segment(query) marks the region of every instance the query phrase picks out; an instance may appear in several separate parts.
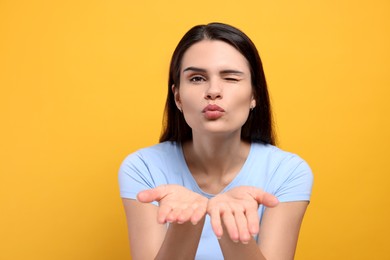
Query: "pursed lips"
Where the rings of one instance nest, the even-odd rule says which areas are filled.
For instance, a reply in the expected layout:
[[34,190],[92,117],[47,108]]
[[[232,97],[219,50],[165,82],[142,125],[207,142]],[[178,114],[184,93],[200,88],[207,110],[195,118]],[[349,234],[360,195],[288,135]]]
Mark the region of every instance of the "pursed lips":
[[224,115],[225,110],[217,105],[213,104],[208,104],[202,111],[203,113],[205,118],[209,120],[216,120],[220,118]]
[[202,112],[204,113],[210,111],[214,111],[225,112],[225,110],[217,105],[213,104],[210,104],[208,105],[204,108]]

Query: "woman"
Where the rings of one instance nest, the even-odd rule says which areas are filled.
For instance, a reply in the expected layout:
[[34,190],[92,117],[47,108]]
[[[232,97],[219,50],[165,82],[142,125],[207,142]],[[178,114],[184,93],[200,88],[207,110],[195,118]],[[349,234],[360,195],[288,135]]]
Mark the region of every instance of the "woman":
[[312,174],[308,165],[297,156],[275,148],[269,97],[260,57],[253,43],[243,32],[229,25],[217,23],[192,27],[179,42],[171,60],[165,116],[165,124],[159,144],[135,152],[124,160],[119,173],[120,188],[127,219],[132,258],[139,259],[293,259],[301,223],[310,198],[312,183]]

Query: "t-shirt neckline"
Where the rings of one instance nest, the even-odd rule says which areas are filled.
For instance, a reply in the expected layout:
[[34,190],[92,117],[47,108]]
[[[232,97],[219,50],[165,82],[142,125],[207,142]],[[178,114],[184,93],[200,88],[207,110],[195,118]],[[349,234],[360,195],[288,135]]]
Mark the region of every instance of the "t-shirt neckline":
[[[192,182],[194,187],[196,188],[197,192],[209,198],[211,198],[217,195],[217,194],[211,194],[206,192],[201,189],[192,174],[186,162],[183,149],[182,144],[178,143],[177,146],[179,151],[180,161],[182,164],[182,168],[184,169],[185,173],[190,181]],[[250,149],[247,157],[244,163],[238,173],[230,183],[224,187],[224,188],[219,194],[223,193],[236,185],[234,184],[238,182],[239,182],[242,177],[246,174],[248,174],[248,172],[246,169],[250,163],[251,162],[253,153],[254,145],[252,142],[250,145]]]

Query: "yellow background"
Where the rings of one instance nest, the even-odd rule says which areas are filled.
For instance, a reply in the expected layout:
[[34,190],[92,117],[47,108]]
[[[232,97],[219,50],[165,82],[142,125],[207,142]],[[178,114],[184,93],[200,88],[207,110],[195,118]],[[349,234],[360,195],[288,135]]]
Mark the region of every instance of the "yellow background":
[[307,160],[314,171],[315,181],[313,198],[302,227],[296,259],[389,259],[390,209],[389,123],[390,101],[390,2],[386,0],[358,1],[335,0],[321,1],[209,1],[136,1],[130,0],[90,1],[12,1],[0,0],[0,259],[129,259],[126,225],[117,185],[117,170],[124,157],[139,148],[156,143],[159,135],[166,92],[168,64],[172,51],[183,34],[193,25],[215,21],[230,23],[244,30],[255,42],[262,57],[272,98],[280,145],[283,149],[297,153]]

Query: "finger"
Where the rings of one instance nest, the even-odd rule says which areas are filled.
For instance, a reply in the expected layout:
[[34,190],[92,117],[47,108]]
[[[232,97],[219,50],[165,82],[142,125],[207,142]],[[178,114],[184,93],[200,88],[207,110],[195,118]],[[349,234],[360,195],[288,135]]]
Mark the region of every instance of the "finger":
[[170,207],[171,206],[161,205],[158,210],[157,217],[157,222],[160,224],[165,224],[167,221],[167,219],[166,219],[169,213],[171,212],[172,208]]
[[223,230],[222,225],[220,213],[218,208],[215,208],[209,213],[210,217],[210,219],[213,231],[219,240],[221,238],[223,234]]
[[249,233],[252,235],[254,235],[258,234],[260,222],[257,210],[247,210],[245,214],[247,220]]
[[177,223],[181,224],[186,222],[189,221],[194,212],[193,208],[189,207],[188,208],[181,210],[180,214],[178,214],[176,220],[177,218]]
[[237,242],[239,241],[239,233],[237,227],[237,225],[234,217],[232,213],[230,212],[224,212],[222,217],[223,223],[232,241]]
[[197,208],[193,210],[193,215],[192,213],[191,220],[192,224],[196,224],[203,218],[206,213],[206,208],[201,206],[197,207]]
[[254,194],[252,194],[256,200],[259,204],[262,204],[267,207],[274,207],[278,205],[279,201],[275,196],[269,193],[263,191],[259,189],[253,189]]
[[265,193],[263,197],[263,205],[265,205],[267,207],[274,207],[278,205],[279,201],[276,196],[273,195],[269,193]]
[[147,203],[155,201],[159,201],[161,198],[165,196],[165,194],[163,194],[163,189],[162,189],[158,187],[156,188],[150,189],[142,191],[137,194],[137,200],[144,203]]
[[166,221],[171,223],[176,222],[177,222],[177,217],[181,214],[182,210],[183,209],[178,208],[174,208],[174,209],[170,211],[166,218]]
[[235,212],[234,215],[235,220],[239,235],[239,239],[242,243],[247,244],[251,238],[251,236],[249,233],[248,228],[248,224],[247,219],[243,212],[239,211],[237,212]]

